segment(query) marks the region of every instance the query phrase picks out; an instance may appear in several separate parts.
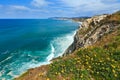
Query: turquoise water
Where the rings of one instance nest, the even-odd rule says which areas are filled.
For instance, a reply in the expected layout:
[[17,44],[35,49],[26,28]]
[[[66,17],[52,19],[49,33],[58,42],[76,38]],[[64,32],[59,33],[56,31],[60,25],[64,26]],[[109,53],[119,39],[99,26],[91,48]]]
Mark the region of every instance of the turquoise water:
[[65,50],[73,41],[73,37],[75,33],[75,31],[78,27],[78,23],[77,23],[70,21],[55,20],[47,19],[1,19],[0,22],[0,80],[11,80],[15,77],[21,74],[31,68],[37,67],[41,65],[48,64],[51,59],[62,55]]

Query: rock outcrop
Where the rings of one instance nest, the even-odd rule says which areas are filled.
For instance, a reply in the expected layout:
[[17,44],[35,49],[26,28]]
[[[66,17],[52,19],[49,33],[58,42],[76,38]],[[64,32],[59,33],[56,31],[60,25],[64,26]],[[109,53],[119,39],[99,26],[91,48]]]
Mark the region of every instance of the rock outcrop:
[[86,47],[91,45],[100,40],[101,38],[102,37],[107,34],[111,32],[117,28],[118,24],[119,23],[114,20],[111,20],[111,15],[104,15],[106,14],[103,15],[95,16],[91,18],[87,19],[81,24],[79,29],[76,34],[74,38],[74,41],[65,52],[64,56],[73,52],[78,49],[82,47]]
[[[109,15],[105,15],[95,16],[91,18],[85,20],[80,26],[74,38],[74,42],[71,45],[66,51],[64,55],[65,57],[54,59],[50,65],[46,65],[36,68],[28,70],[28,71],[19,77],[14,80],[18,80],[60,80],[65,80],[63,79],[70,80],[77,79],[77,80],[81,79],[90,80],[119,80],[120,78],[119,74],[120,74],[120,32],[120,10],[119,12]],[[66,55],[69,54],[72,53],[71,55]],[[88,47],[88,46],[92,46],[93,47]]]

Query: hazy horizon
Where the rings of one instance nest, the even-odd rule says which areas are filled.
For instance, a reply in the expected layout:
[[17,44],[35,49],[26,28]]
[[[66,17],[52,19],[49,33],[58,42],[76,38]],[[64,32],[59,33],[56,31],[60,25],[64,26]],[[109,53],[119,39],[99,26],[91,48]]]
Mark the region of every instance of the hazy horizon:
[[2,0],[4,1],[0,1],[0,19],[45,19],[51,17],[73,17],[90,16],[102,14],[105,14],[112,13],[119,10],[120,5],[120,1],[118,0],[105,0],[107,1],[101,0],[89,0],[91,1],[83,0],[85,1],[81,0],[10,0],[12,1],[6,0]]

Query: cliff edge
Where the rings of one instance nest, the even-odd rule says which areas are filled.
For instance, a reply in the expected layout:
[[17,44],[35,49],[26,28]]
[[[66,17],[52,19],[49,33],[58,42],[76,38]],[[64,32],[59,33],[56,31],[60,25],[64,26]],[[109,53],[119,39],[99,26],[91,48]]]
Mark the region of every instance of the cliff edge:
[[108,15],[103,15],[95,16],[91,18],[85,20],[80,27],[75,35],[73,44],[67,49],[63,57],[59,57],[59,58],[53,60],[51,64],[35,68],[29,70],[18,78],[15,78],[15,80],[119,80],[120,78],[120,12],[118,12]]
[[109,33],[114,31],[118,26],[119,28],[119,21],[113,19],[112,21],[112,17],[116,14],[109,15],[105,14],[103,15],[101,15],[95,16],[91,18],[85,20],[80,26],[74,38],[74,41],[70,46],[65,52],[64,56],[73,52],[76,50],[77,50],[82,47],[86,47],[92,45],[98,41],[105,35]]

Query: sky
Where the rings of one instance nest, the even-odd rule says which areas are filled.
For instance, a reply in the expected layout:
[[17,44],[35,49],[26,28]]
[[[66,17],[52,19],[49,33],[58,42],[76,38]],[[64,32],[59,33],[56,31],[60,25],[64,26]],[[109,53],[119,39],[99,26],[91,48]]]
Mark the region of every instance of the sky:
[[37,18],[37,19],[41,18],[58,17],[73,17],[90,16],[102,14],[112,13],[116,11],[120,10],[120,0],[0,0],[0,16],[1,20],[3,18],[16,18],[14,19],[19,18],[17,19],[22,18]]

